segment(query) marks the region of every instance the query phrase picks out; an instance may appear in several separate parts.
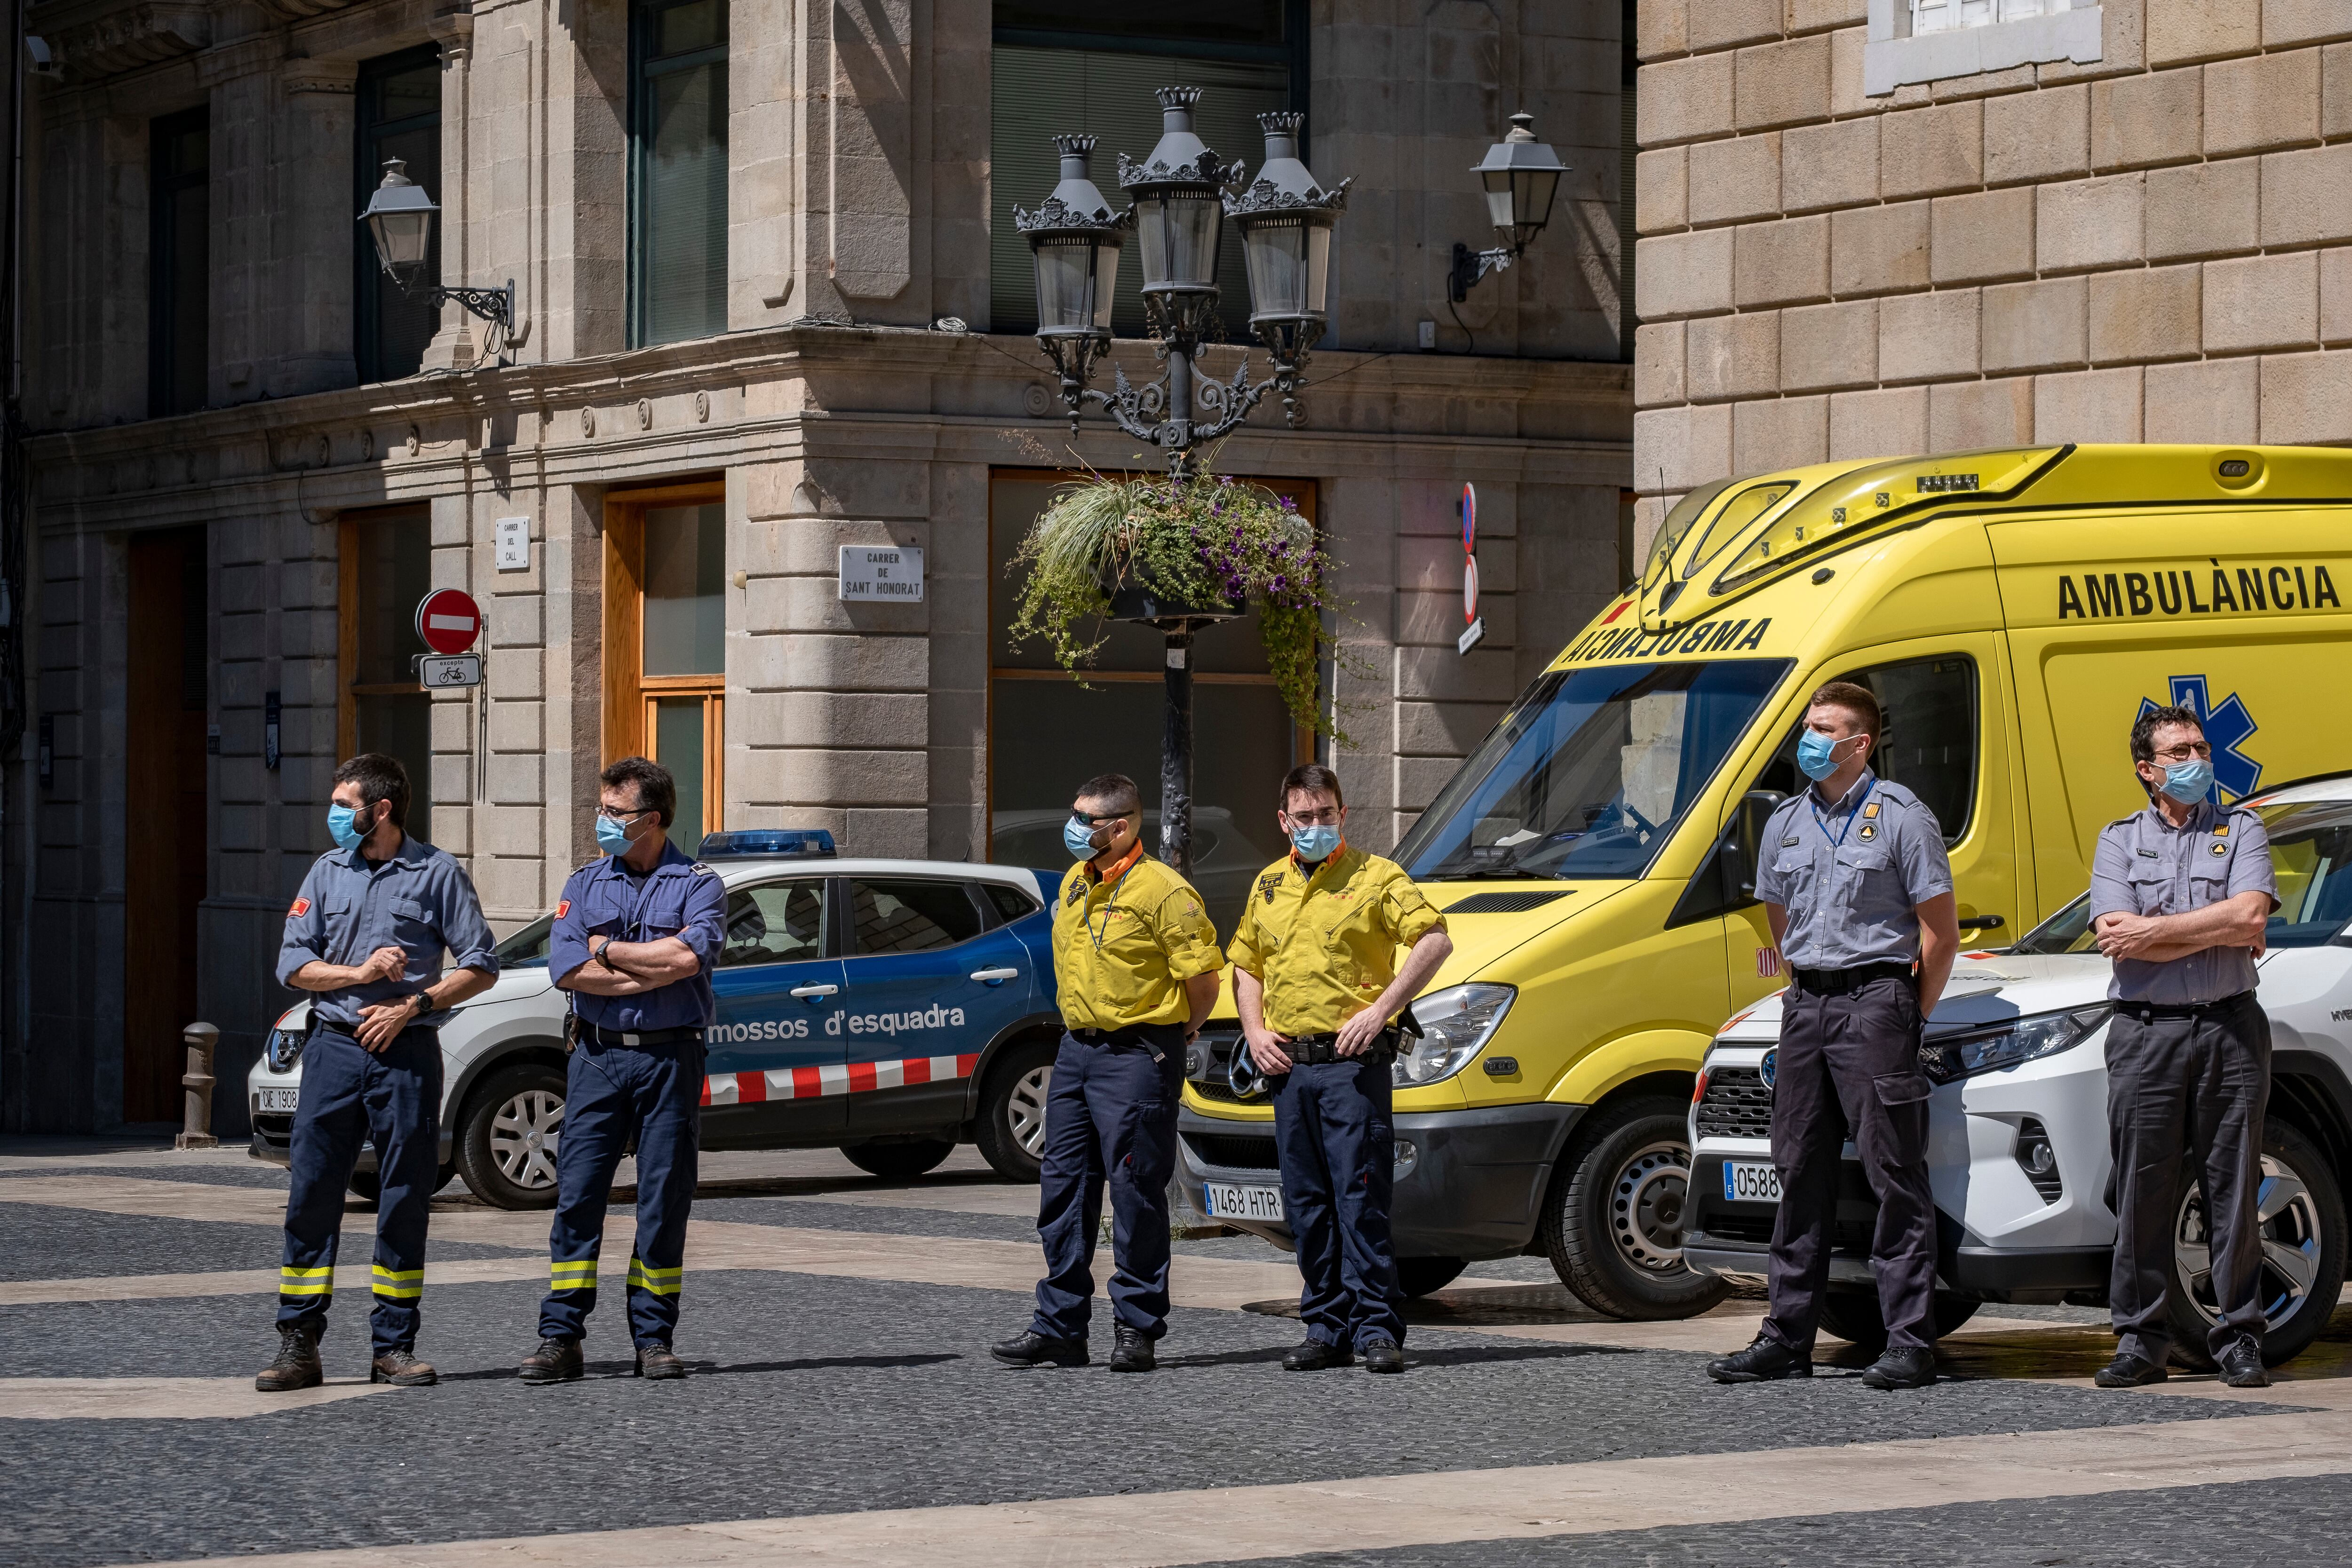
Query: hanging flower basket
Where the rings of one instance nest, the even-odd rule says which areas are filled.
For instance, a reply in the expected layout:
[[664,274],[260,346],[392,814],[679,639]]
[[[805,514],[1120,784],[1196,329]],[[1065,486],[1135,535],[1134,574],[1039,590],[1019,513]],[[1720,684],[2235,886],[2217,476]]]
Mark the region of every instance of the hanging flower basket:
[[1108,622],[1135,620],[1165,627],[1237,618],[1255,607],[1275,683],[1296,723],[1349,743],[1318,698],[1321,658],[1340,652],[1325,622],[1327,576],[1332,566],[1311,525],[1290,502],[1226,477],[1108,479],[1097,475],[1066,486],[1037,518],[1014,557],[1013,571],[1028,570],[1012,634],[1015,639],[1042,636],[1061,665],[1079,679],[1100,648]]

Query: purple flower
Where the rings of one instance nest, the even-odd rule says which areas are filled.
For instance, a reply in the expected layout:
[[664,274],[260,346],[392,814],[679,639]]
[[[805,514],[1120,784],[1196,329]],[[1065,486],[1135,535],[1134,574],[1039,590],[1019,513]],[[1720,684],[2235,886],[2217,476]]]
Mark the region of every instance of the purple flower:
[[1286,588],[1287,584],[1287,579],[1281,575],[1276,575],[1272,582],[1272,587],[1278,592]]

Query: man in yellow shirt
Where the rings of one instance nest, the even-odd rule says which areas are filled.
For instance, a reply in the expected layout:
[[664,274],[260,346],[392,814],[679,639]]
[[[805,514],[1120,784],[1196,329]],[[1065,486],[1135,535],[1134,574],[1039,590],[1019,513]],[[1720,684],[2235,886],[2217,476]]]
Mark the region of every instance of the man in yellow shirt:
[[1231,944],[1236,1005],[1253,1062],[1272,1082],[1285,1208],[1304,1283],[1300,1313],[1307,1339],[1284,1357],[1285,1369],[1302,1371],[1350,1363],[1360,1352],[1370,1373],[1401,1373],[1403,1332],[1389,1216],[1392,1178],[1391,1066],[1399,1050],[1393,1021],[1453,952],[1444,921],[1395,863],[1345,844],[1346,809],[1336,773],[1313,763],[1292,770],[1283,783],[1277,822],[1295,847],[1256,879]]
[[1042,1160],[1039,1230],[1048,1262],[1030,1329],[991,1348],[995,1359],[1013,1365],[1086,1365],[1094,1284],[1091,1265],[1106,1184],[1112,1204],[1114,1270],[1108,1286],[1116,1324],[1112,1372],[1149,1372],[1155,1366],[1154,1342],[1165,1334],[1171,1239],[1167,1192],[1174,1161],[1176,1116],[1187,1046],[1214,1005],[1223,961],[1199,895],[1174,869],[1143,853],[1138,787],[1125,775],[1105,773],[1079,788],[1064,839],[1078,861],[1061,883],[1053,935],[1057,994],[1066,1029],[1050,1079]]

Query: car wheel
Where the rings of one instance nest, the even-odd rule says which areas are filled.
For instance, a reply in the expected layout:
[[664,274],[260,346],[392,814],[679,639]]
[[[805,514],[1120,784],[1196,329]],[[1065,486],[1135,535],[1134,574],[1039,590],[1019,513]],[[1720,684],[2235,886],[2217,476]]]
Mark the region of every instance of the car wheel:
[[1607,1316],[1637,1321],[1681,1319],[1705,1312],[1726,1299],[1728,1282],[1692,1270],[1682,1258],[1690,1156],[1685,1103],[1666,1097],[1644,1097],[1622,1102],[1601,1112],[1580,1130],[1552,1182],[1539,1234],[1561,1281],[1586,1304]]
[[[2343,1198],[2326,1158],[2312,1140],[2291,1124],[2272,1121],[2265,1129],[2257,1209],[2263,1257],[2256,1290],[2264,1312],[2264,1360],[2277,1365],[2305,1349],[2326,1325],[2336,1305],[2345,1274],[2346,1215]],[[2201,1370],[2212,1367],[2205,1336],[2218,1317],[2211,1283],[2201,1184],[2184,1178],[2184,1191],[2175,1226],[2175,1275],[2166,1299],[2174,1357]]]
[[1418,1257],[1397,1258],[1398,1281],[1402,1294],[1408,1299],[1422,1298],[1441,1289],[1458,1277],[1466,1266],[1465,1260],[1454,1258]]
[[954,1151],[954,1142],[939,1140],[921,1140],[884,1143],[868,1143],[844,1147],[842,1152],[854,1165],[876,1176],[890,1180],[910,1180],[932,1171]]
[[[1877,1294],[1873,1289],[1825,1289],[1821,1299],[1821,1326],[1874,1358],[1885,1352],[1889,1338]],[[1974,1298],[1939,1291],[1933,1298],[1933,1327],[1936,1339],[1956,1331],[1973,1317],[1981,1303]]]
[[557,1199],[556,1162],[565,1089],[564,1073],[549,1064],[527,1063],[495,1073],[470,1095],[461,1114],[457,1139],[457,1163],[468,1187],[488,1205],[508,1210],[552,1208]]
[[981,1092],[975,1142],[989,1164],[1008,1181],[1028,1184],[1039,1181],[1045,1131],[1045,1108],[1056,1048],[1054,1043],[1039,1039],[1009,1047],[992,1067]]
[[355,1171],[352,1174],[347,1184],[350,1193],[362,1201],[363,1205],[373,1206],[380,1203],[381,1186],[379,1173],[374,1171]]

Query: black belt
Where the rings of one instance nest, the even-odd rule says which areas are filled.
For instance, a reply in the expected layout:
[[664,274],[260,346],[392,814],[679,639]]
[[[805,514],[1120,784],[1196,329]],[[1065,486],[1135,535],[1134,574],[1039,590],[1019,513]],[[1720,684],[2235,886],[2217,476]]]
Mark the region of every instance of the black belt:
[[2137,1001],[2121,1001],[2116,1004],[2116,1012],[2147,1024],[2160,1020],[2191,1020],[2210,1017],[2237,1008],[2252,1000],[2253,993],[2247,990],[2224,998],[2200,1004],[2158,1004]]
[[579,1026],[581,1037],[600,1046],[609,1047],[640,1047],[670,1045],[700,1040],[704,1032],[701,1026],[681,1027],[651,1031],[615,1031],[582,1020]]
[[1398,1043],[1397,1031],[1391,1027],[1376,1036],[1365,1051],[1353,1058],[1339,1056],[1336,1047],[1338,1034],[1295,1037],[1282,1047],[1294,1063],[1300,1065],[1326,1065],[1341,1061],[1362,1060],[1376,1065],[1386,1065],[1395,1059]]
[[1823,970],[1792,968],[1790,972],[1801,994],[1820,996],[1849,994],[1872,982],[1883,979],[1898,979],[1909,984],[1914,978],[1913,965],[1906,962],[1889,961],[1842,969]]

